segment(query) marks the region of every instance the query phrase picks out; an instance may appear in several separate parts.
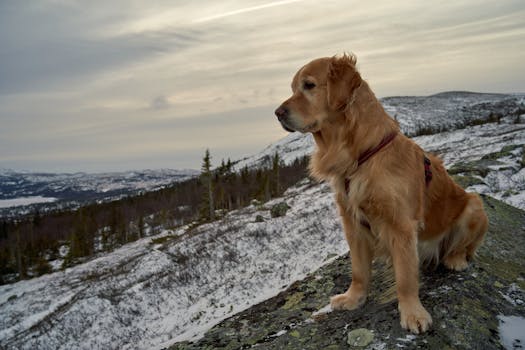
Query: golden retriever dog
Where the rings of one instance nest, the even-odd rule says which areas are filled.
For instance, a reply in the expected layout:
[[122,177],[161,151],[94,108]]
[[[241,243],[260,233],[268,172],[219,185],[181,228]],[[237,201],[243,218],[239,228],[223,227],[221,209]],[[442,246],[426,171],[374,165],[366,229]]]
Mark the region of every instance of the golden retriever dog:
[[482,241],[488,225],[482,202],[477,194],[467,193],[450,178],[440,159],[423,151],[416,143],[402,134],[396,121],[387,114],[367,83],[361,77],[356,68],[355,56],[346,55],[316,59],[299,69],[292,81],[292,95],[275,112],[283,128],[291,132],[312,133],[317,146],[310,162],[310,172],[316,179],[329,181],[334,192],[351,256],[352,280],[349,289],[345,293],[331,297],[332,309],[352,310],[364,304],[370,283],[372,259],[376,256],[386,257],[393,266],[401,326],[416,334],[427,331],[432,323],[431,317],[419,300],[419,272],[420,262],[431,260],[442,262],[447,268],[458,271],[465,269]]

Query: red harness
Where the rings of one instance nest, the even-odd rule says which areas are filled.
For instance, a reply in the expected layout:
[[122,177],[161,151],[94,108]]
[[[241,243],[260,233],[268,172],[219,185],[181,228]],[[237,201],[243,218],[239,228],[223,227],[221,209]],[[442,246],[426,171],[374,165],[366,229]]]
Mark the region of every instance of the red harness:
[[[397,135],[397,132],[395,132],[390,134],[383,138],[381,142],[376,146],[370,149],[369,149],[360,155],[358,159],[358,167],[362,165],[364,163],[383,148],[393,141]],[[346,178],[348,179],[345,179],[345,187],[346,193],[348,193],[350,184],[350,179]]]
[[[374,155],[394,140],[398,133],[391,133],[384,138],[377,146],[370,149],[361,154],[358,159],[358,167],[364,163]],[[424,155],[424,166],[425,182],[427,187],[432,179],[432,175],[431,164],[430,160]],[[350,184],[350,179],[346,178],[345,181],[345,190],[348,195]],[[361,220],[361,225],[365,226],[366,228],[370,229],[370,224],[365,220]]]
[[390,134],[383,138],[383,139],[377,146],[366,151],[359,156],[358,161],[358,167],[364,163],[370,158],[391,142],[394,140],[397,135],[397,132]]
[[[361,154],[358,159],[358,167],[364,163],[383,148],[393,141],[397,135],[397,133],[391,133],[384,138],[377,146],[370,149]],[[430,159],[424,156],[424,167],[425,181],[427,188],[433,176],[431,168],[431,164]],[[349,192],[350,179],[345,179],[345,189],[348,194],[348,190]]]
[[427,187],[432,179],[433,176],[431,168],[431,164],[430,159],[425,156],[424,159],[425,178],[425,180]]

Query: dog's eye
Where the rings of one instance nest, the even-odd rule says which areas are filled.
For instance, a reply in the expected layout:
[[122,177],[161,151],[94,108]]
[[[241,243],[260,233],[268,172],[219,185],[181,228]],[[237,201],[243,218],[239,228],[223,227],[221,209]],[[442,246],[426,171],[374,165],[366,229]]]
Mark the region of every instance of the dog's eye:
[[305,81],[303,85],[304,90],[310,90],[314,88],[316,86],[315,83],[307,81]]

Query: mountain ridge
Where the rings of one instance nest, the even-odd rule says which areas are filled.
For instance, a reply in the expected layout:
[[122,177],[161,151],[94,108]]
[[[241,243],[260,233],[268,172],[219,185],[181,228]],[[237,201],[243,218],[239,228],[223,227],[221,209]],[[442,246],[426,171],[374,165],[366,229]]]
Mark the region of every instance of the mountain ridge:
[[117,199],[144,191],[150,191],[198,176],[199,171],[189,169],[177,170],[169,169],[147,170],[139,170],[120,172],[84,173],[86,172],[64,173],[32,172],[21,172],[9,169],[1,169],[0,174],[0,201],[39,196],[45,198],[55,199],[50,203],[31,203],[19,206],[14,205],[3,208],[0,207],[0,217],[15,217],[22,214],[38,211],[43,212],[58,209],[73,208],[97,201],[108,201]]
[[[401,131],[410,137],[418,136],[424,134],[433,134],[445,131],[453,131],[477,123],[496,122],[497,118],[512,117],[516,118],[525,113],[525,94],[499,94],[487,93],[447,91],[427,96],[394,96],[381,98],[380,100],[387,113],[398,121]],[[296,132],[290,134],[266,147],[260,152],[252,156],[243,158],[235,163],[236,168],[251,167],[263,165],[275,152],[279,153],[284,162],[292,162],[295,158],[310,154],[314,149],[314,141],[310,134],[301,134]]]

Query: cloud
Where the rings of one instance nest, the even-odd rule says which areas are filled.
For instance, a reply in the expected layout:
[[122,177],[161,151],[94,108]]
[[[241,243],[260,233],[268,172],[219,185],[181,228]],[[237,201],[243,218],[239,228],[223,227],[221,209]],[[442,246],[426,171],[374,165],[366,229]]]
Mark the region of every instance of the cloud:
[[108,10],[107,17],[100,14],[93,8],[86,4],[69,6],[50,2],[42,2],[41,6],[31,2],[23,3],[4,3],[0,9],[0,56],[2,60],[0,67],[0,94],[7,94],[54,89],[64,89],[65,84],[70,84],[74,88],[84,81],[98,78],[99,75],[126,68],[139,62],[143,62],[167,51],[175,51],[180,52],[199,41],[199,31],[181,28],[165,28],[161,31],[153,32],[113,32],[109,29],[116,24],[109,19],[125,24],[126,15],[118,15],[118,5]]
[[276,1],[264,4],[227,11],[228,12],[219,13],[206,17],[200,18],[194,21],[196,23],[200,23],[220,19],[227,17],[238,15],[261,10],[273,7],[279,6],[286,5],[297,2],[303,1],[305,0],[283,0],[281,1]]
[[156,97],[150,102],[150,108],[154,110],[162,110],[166,109],[170,107],[170,103],[168,101],[165,96],[161,95]]
[[[433,93],[450,89],[507,92],[523,90],[525,52],[518,43],[525,41],[524,8],[521,1],[507,0],[498,2],[466,0],[437,5],[413,0],[361,2],[340,0],[325,2],[290,0],[261,2],[252,0],[221,2],[209,0],[182,3],[111,1],[94,2],[42,0],[37,2],[0,2],[0,166],[24,162],[26,168],[56,164],[61,153],[73,171],[87,165],[95,168],[97,153],[107,166],[126,159],[126,166],[139,168],[149,159],[168,162],[170,166],[179,166],[178,159],[189,160],[189,154],[197,154],[207,147],[214,151],[238,153],[255,151],[282,136],[282,132],[273,119],[271,110],[290,94],[290,81],[296,70],[312,58],[350,51],[357,53],[360,70],[378,96]],[[138,156],[133,167],[130,144]],[[200,157],[196,157],[194,167],[199,167]]]

